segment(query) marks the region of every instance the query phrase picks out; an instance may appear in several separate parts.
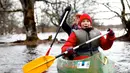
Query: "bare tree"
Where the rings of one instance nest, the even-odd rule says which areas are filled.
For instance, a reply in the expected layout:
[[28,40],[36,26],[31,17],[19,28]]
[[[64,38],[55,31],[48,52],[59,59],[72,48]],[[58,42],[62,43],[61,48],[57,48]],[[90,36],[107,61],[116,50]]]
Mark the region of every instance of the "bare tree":
[[[122,37],[126,36],[128,41],[129,39],[130,41],[130,17],[129,19],[130,15],[130,11],[128,14],[126,11],[126,7],[127,8],[130,10],[130,2],[129,4],[128,0],[120,0],[121,6],[122,4],[122,9],[119,9],[122,11],[119,12],[115,10],[110,6],[110,2],[104,3],[99,3],[103,5],[107,8],[107,9],[116,14],[116,15],[112,17],[119,17],[121,19],[122,23],[122,24],[124,27],[124,28],[126,31],[127,32],[126,35],[125,35]],[[127,17],[129,18],[126,18]]]
[[76,13],[81,12],[92,13],[90,12],[94,9],[89,9],[92,7],[89,7],[93,4],[91,4],[91,0],[81,0],[83,1],[77,0],[64,0],[66,1],[60,0],[53,0],[53,2],[47,2],[46,5],[44,5],[46,8],[42,10],[47,16],[47,18],[48,16],[50,21],[48,22],[52,22],[49,24],[52,24],[56,26],[60,25],[59,24],[60,17],[64,11],[65,7],[66,7],[71,4],[72,8],[70,13],[68,17],[68,21],[67,19],[68,24],[72,24],[73,20],[73,17]]
[[11,26],[10,22],[11,20],[7,17],[9,17],[9,13],[7,12],[6,11],[11,8],[12,4],[10,0],[0,0],[0,18],[1,16],[0,21],[0,34],[3,34],[1,35],[6,34],[9,32],[10,32],[12,31],[8,29],[11,29],[10,24]]
[[[34,3],[37,1],[42,1],[49,5],[49,4],[53,5],[51,4],[57,4],[54,2],[55,3],[51,2],[50,2],[46,0],[20,0],[20,1],[22,5],[24,18],[24,25],[26,29],[26,30],[27,39],[25,39],[29,41],[36,40],[38,39],[37,34],[36,25],[34,17]],[[53,23],[53,17],[57,16],[55,14],[51,14],[51,15],[50,19],[52,20]],[[46,9],[46,14],[50,15],[49,14]]]
[[[59,21],[60,17],[64,10],[67,5],[71,4],[72,6],[72,10],[68,18],[68,21],[70,25],[73,22],[72,17],[74,14],[80,11],[84,12],[91,13],[91,12],[93,9],[90,10],[89,8],[92,8],[90,7],[91,5],[91,0],[82,0],[84,1],[76,0],[70,0],[72,1],[68,0],[65,1],[61,0],[63,1],[59,0],[51,0],[53,1],[49,0],[20,0],[22,7],[22,9],[12,10],[6,10],[6,12],[13,12],[22,11],[24,16],[24,25],[26,29],[27,40],[29,41],[36,40],[38,39],[37,35],[36,22],[35,24],[34,13],[34,3],[37,1],[43,1],[45,3],[44,7],[45,5],[45,9],[43,9],[43,12],[46,14],[50,21],[47,22],[46,20],[41,23],[44,24],[48,24],[46,25],[53,24],[56,26],[59,26]],[[2,3],[1,6],[3,6]],[[46,19],[48,18],[43,18]],[[2,1],[4,0],[0,0]]]
[[[121,0],[122,7],[121,16],[122,23],[125,27],[125,29],[127,32],[126,36],[130,38],[130,18],[127,20],[126,17],[128,14],[126,12],[126,6],[124,2],[124,0]],[[127,0],[126,0],[127,4],[127,5],[129,8],[130,11],[130,5]],[[128,15],[130,16],[130,14]]]
[[20,0],[20,1],[22,5],[24,18],[24,25],[26,29],[26,33],[27,39],[25,39],[29,41],[36,40],[38,39],[37,34],[35,22],[34,17],[34,6],[35,0]]

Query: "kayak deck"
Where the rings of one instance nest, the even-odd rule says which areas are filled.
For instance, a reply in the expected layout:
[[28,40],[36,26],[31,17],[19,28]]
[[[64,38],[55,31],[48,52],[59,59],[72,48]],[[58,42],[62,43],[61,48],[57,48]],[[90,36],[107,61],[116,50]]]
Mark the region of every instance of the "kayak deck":
[[57,67],[58,73],[73,73],[71,72],[76,73],[114,73],[115,69],[114,66],[115,68],[115,63],[107,58],[106,56],[99,52],[99,53],[96,54],[88,58],[81,60],[66,60],[62,58],[62,57],[57,60]]

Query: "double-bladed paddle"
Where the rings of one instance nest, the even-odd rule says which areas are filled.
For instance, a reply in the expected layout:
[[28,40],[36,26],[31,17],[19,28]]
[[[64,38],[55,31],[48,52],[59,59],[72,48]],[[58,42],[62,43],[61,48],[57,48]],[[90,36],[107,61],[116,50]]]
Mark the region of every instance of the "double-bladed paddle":
[[[66,50],[65,52],[60,54],[56,56],[42,56],[33,60],[32,61],[28,63],[23,66],[23,72],[26,73],[41,73],[45,71],[53,64],[54,60],[58,58],[68,52]],[[87,44],[105,35],[110,32],[107,32],[94,38],[89,40],[84,43],[77,46],[73,48],[74,50],[85,44]]]

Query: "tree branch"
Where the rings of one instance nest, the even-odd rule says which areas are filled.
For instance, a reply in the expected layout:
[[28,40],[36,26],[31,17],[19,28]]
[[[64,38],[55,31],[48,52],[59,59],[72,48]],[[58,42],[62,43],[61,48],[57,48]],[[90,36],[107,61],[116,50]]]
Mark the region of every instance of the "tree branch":
[[117,12],[111,9],[108,5],[108,2],[107,5],[103,3],[101,4],[103,5],[112,12],[113,12],[119,16],[121,19],[121,15]]
[[23,12],[23,10],[21,9],[17,9],[15,10],[0,10],[0,12],[5,12],[9,13],[14,12]]
[[128,0],[126,0],[129,10],[130,8],[130,6]]
[[48,3],[51,4],[61,4],[62,2],[66,3],[63,1],[55,2],[51,2],[47,0],[34,0],[37,1],[44,1],[47,5]]

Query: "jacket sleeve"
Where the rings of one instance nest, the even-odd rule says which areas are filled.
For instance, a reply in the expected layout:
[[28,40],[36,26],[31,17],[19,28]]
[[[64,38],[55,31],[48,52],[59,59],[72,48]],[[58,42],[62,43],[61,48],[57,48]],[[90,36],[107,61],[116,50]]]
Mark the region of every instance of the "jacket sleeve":
[[67,48],[76,46],[77,40],[77,38],[74,32],[72,32],[69,37],[65,43],[62,47],[61,49],[63,53],[64,52],[65,52]]
[[114,36],[111,36],[107,34],[106,37],[106,38],[102,36],[100,39],[100,46],[103,50],[107,50],[110,49],[113,44],[114,40],[116,39],[114,34]]

